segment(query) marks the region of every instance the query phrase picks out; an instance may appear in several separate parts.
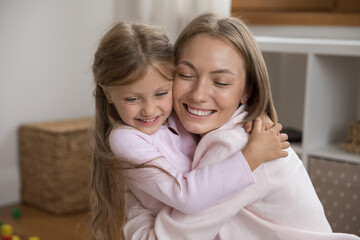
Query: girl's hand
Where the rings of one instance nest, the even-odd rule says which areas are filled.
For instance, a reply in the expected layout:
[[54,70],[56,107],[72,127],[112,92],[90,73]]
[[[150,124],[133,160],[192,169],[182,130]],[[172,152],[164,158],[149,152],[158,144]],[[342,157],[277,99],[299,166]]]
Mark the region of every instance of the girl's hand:
[[282,125],[277,123],[267,130],[265,130],[265,127],[260,118],[257,118],[254,122],[253,129],[249,137],[248,143],[242,151],[242,152],[248,163],[253,172],[261,163],[272,160],[285,157],[288,155],[287,151],[283,151],[291,145],[287,140],[288,138],[287,134],[281,133]]
[[[265,112],[264,112],[259,115],[261,116],[259,116],[263,123],[265,127],[265,130],[267,130],[274,126],[274,123]],[[246,132],[246,133],[250,134],[252,130],[253,126],[253,121],[249,121],[244,124],[244,128]]]

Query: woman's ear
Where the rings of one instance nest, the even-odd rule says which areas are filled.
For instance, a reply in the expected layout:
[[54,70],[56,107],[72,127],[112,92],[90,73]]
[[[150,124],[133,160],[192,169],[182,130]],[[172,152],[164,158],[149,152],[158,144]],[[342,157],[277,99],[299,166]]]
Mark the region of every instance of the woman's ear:
[[249,97],[249,93],[244,93],[240,100],[241,105],[242,104],[246,104],[248,99],[249,99],[250,95]]
[[252,91],[252,87],[250,86],[248,85],[250,84],[246,84],[244,90],[243,89],[243,94],[240,100],[241,105],[242,104],[246,104],[248,100],[251,96]]

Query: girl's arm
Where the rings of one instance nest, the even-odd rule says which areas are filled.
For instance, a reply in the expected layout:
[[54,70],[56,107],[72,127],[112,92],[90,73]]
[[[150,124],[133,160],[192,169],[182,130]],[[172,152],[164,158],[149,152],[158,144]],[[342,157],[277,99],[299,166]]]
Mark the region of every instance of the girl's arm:
[[[175,161],[169,162],[158,150],[158,146],[154,146],[151,142],[151,138],[147,139],[146,135],[132,129],[115,129],[110,135],[109,141],[113,153],[120,159],[125,159],[133,164],[141,167],[124,171],[124,176],[129,187],[140,200],[143,196],[142,204],[146,204],[146,196],[150,196],[157,199],[167,205],[187,214],[193,214],[209,207],[213,205],[227,196],[246,187],[254,182],[250,169],[241,152],[237,153],[225,160],[218,163],[185,173],[178,170],[180,168],[173,165]],[[180,155],[174,157],[179,161],[190,160]],[[159,170],[159,168],[163,169],[172,175],[174,179]],[[152,167],[143,167],[143,165],[152,165]]]

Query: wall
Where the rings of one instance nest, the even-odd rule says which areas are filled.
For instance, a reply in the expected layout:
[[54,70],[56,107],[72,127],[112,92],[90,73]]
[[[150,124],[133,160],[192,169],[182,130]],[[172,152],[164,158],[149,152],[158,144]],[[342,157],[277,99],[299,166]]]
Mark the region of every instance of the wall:
[[206,12],[212,12],[225,17],[230,16],[231,0],[177,0],[173,1],[165,0],[119,0],[115,2],[115,13],[116,19],[127,20],[129,19],[134,20],[139,20],[146,23],[155,24],[162,27],[166,32],[171,42],[175,42],[176,39],[181,30],[185,27],[187,23],[200,14]]
[[20,183],[17,138],[17,128],[22,123],[62,119],[93,115],[92,83],[91,64],[93,55],[99,39],[114,20],[138,20],[160,25],[167,30],[171,40],[174,41],[180,29],[191,19],[196,15],[205,11],[213,11],[226,16],[230,14],[230,0],[223,1],[213,0],[184,0],[173,2],[166,0],[35,0],[30,1],[20,0],[0,1],[0,129],[0,206],[20,201]]
[[24,1],[18,0],[0,1],[0,121],[0,206],[20,201],[20,184],[17,139],[17,128],[21,123],[62,119],[93,115],[92,82],[91,64],[93,54],[99,38],[113,18],[113,0],[60,0],[56,1],[40,0]]
[[[12,0],[10,1],[0,1],[0,121],[0,206],[20,201],[20,183],[17,140],[17,128],[21,123],[72,118],[83,116],[89,116],[93,114],[91,62],[99,38],[105,31],[113,19],[126,19],[132,17],[125,13],[127,7],[135,11],[138,5],[131,5],[129,0],[34,0],[30,1]],[[270,35],[296,37],[331,37],[349,39],[360,39],[360,28],[334,28],[288,27],[250,26],[255,35]],[[176,33],[171,32],[173,40]]]

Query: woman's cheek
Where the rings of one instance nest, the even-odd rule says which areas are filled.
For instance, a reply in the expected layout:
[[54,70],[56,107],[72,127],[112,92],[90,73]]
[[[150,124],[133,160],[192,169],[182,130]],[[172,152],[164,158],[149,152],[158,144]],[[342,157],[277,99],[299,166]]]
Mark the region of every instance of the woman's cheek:
[[173,88],[173,97],[174,101],[178,100],[185,94],[190,91],[191,91],[191,83],[189,81],[175,80]]

